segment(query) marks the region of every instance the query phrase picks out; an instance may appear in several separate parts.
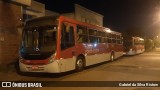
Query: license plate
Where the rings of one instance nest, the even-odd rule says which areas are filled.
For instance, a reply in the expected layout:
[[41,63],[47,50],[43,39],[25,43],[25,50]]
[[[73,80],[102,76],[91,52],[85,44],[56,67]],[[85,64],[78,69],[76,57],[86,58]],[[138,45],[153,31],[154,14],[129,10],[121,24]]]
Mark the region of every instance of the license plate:
[[34,70],[38,70],[40,68],[37,66],[32,66],[31,69]]
[[27,67],[29,71],[43,71],[44,69],[44,67],[36,66],[29,66],[31,67]]

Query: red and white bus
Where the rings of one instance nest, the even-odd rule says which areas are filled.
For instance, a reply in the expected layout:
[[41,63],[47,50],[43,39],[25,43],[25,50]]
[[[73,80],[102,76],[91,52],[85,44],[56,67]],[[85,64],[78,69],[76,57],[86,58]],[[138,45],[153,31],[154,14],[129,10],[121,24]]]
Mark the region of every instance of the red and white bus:
[[123,55],[123,42],[121,33],[113,31],[107,28],[97,26],[74,20],[63,16],[55,17],[50,17],[43,17],[31,20],[27,22],[24,28],[22,38],[22,43],[20,47],[20,59],[19,61],[20,71],[25,72],[38,72],[55,73],[59,73],[68,71],[73,70],[81,71],[84,67],[103,62],[110,60],[113,60]]
[[124,43],[124,49],[125,55],[134,55],[142,53],[145,51],[144,43],[144,39],[139,37],[127,37],[126,39],[125,37],[123,43],[124,41],[123,45]]

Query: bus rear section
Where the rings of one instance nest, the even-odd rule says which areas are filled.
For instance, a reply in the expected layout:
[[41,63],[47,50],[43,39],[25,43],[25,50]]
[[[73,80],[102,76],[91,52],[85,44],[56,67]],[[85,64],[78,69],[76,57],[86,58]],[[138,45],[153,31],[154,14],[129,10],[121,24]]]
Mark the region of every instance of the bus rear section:
[[115,59],[123,55],[123,46],[122,37],[121,33],[113,31],[109,29],[102,27],[96,26],[89,24],[81,22],[62,16],[58,17],[43,17],[31,20],[27,22],[23,31],[22,40],[19,52],[20,52],[20,59],[19,61],[20,71],[25,72],[37,72],[54,73],[58,73],[65,72],[73,70],[82,71],[85,66],[89,66],[92,65],[111,60],[113,61]]
[[124,40],[124,45],[123,43],[124,47],[124,51],[125,53],[123,54],[128,55],[134,55],[142,53],[145,51],[144,43],[144,39],[139,37],[125,37]]

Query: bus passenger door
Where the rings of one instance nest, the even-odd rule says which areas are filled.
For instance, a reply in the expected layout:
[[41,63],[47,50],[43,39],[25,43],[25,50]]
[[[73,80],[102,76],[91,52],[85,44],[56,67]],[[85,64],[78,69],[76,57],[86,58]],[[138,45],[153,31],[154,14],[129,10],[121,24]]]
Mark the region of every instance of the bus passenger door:
[[75,64],[76,60],[75,55],[76,54],[75,47],[75,34],[74,36],[75,29],[75,25],[67,22],[63,22],[65,23],[62,23],[61,38],[61,51],[60,55],[61,59],[60,62],[61,60],[61,71],[64,72],[62,71],[67,71],[75,69]]

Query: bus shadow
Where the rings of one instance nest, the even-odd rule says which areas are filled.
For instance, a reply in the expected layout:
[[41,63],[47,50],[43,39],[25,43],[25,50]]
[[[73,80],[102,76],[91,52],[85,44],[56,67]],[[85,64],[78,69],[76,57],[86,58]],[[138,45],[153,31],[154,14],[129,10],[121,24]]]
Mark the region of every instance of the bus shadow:
[[125,56],[120,56],[122,57],[119,57],[115,59],[113,60],[115,61],[108,60],[110,61],[105,61],[100,63],[89,66],[85,67],[85,70],[95,68],[99,66],[107,64],[116,62],[122,60],[122,58]]
[[146,52],[144,52],[142,53],[141,53],[130,55],[122,55],[125,57],[131,57],[141,55],[142,54]]
[[[47,73],[33,72],[21,72],[19,68],[19,64],[18,61],[15,65],[16,73],[22,76],[35,77],[51,78],[56,78],[65,77],[65,76],[74,74],[78,73],[78,72],[74,70],[66,72],[60,73]],[[85,71],[88,70],[98,67],[102,65],[103,65],[116,62],[117,61],[122,60],[120,59],[124,57],[122,56],[118,58],[113,61],[109,61],[111,60],[103,62],[89,66],[85,67],[84,69]],[[81,72],[83,72],[82,70]]]
[[42,73],[28,72],[24,72],[18,73],[23,76],[33,77],[37,77],[50,78],[58,78],[62,77],[75,73],[75,71],[68,71],[70,72],[58,73]]
[[85,67],[84,71],[85,70],[86,70],[98,67],[99,66],[106,64],[112,61],[106,61],[104,62],[103,62],[96,64]]

